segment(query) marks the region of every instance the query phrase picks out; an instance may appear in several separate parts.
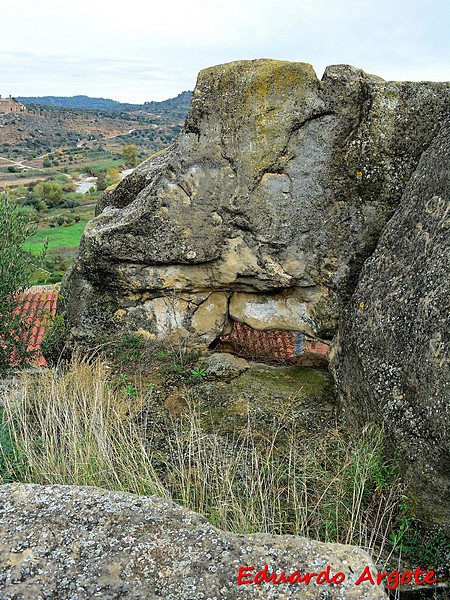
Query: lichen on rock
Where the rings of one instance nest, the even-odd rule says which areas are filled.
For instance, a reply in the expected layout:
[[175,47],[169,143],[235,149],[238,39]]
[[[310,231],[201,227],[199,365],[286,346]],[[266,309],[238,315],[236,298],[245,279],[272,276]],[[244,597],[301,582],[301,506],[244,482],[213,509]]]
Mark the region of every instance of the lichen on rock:
[[447,119],[439,134],[421,158],[419,165],[408,185],[398,209],[386,227],[372,256],[366,261],[358,284],[341,321],[331,354],[340,402],[349,423],[363,428],[371,421],[384,423],[392,454],[401,449],[404,481],[408,482],[410,497],[416,498],[411,507],[428,526],[441,527],[450,533],[450,338],[449,315],[450,283],[450,170],[450,123]]
[[323,543],[296,536],[281,536],[265,534],[242,535],[221,531],[213,527],[202,517],[163,498],[141,496],[86,487],[11,484],[0,486],[0,588],[3,599],[52,597],[60,600],[101,598],[110,600],[125,597],[131,600],[161,598],[176,600],[199,600],[206,597],[228,599],[287,598],[318,599],[335,593],[336,587],[328,582],[320,585],[299,583],[237,585],[239,568],[254,565],[253,576],[267,565],[269,573],[285,571],[288,575],[294,571],[319,573],[328,566],[333,575],[340,571],[346,577],[339,586],[339,598],[377,600],[387,597],[380,586],[364,582],[358,586],[354,583],[366,567],[376,571],[368,554],[358,547]]
[[[158,339],[181,335],[191,346],[204,347],[229,329],[230,307],[243,294],[254,296],[236,318],[257,328],[267,328],[264,315],[255,321],[255,307],[274,302],[285,306],[300,297],[296,316],[275,325],[322,337],[332,338],[339,317],[355,285],[363,262],[373,250],[382,229],[395,208],[423,150],[430,144],[439,121],[448,109],[450,86],[444,83],[388,83],[347,65],[328,67],[320,82],[309,64],[267,60],[233,62],[200,72],[183,133],[170,149],[144,163],[99,202],[98,214],[86,227],[78,257],[61,290],[73,339],[96,339],[100,335],[140,330]],[[171,302],[175,318],[169,318]]]

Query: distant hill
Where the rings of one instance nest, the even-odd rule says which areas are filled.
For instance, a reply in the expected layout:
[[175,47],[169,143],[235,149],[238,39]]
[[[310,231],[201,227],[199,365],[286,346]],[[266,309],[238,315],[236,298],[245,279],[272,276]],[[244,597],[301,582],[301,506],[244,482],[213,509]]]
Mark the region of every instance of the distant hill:
[[23,103],[30,103],[48,106],[68,108],[91,109],[97,110],[98,109],[114,110],[120,108],[120,103],[113,100],[101,98],[93,98],[83,95],[77,95],[79,96],[67,97],[52,96],[34,97],[17,97],[18,100]]
[[69,97],[52,96],[34,97],[15,97],[19,102],[33,104],[56,107],[90,110],[125,111],[127,112],[144,108],[151,110],[153,112],[163,112],[168,109],[188,107],[193,93],[189,91],[184,91],[174,98],[159,102],[146,102],[142,104],[122,103],[114,100],[102,98],[94,98],[84,95],[80,95]]
[[[96,147],[99,151],[121,153],[124,145],[136,144],[141,159],[169,146],[181,132],[187,115],[192,94],[184,91],[176,97],[162,102],[148,102],[142,105],[126,104],[107,99],[76,96],[71,98],[51,97],[32,98],[20,97],[29,110],[19,113],[0,112],[0,157],[7,159],[19,156],[28,161],[62,149]],[[2,168],[7,164],[0,160],[0,188]],[[42,166],[43,157],[39,162],[33,163]],[[81,109],[81,105],[90,107]]]
[[192,97],[192,91],[184,91],[174,98],[159,102],[145,102],[144,105],[146,107],[150,106],[151,107],[159,107],[157,106],[164,107],[179,107],[183,106],[185,107],[189,107]]

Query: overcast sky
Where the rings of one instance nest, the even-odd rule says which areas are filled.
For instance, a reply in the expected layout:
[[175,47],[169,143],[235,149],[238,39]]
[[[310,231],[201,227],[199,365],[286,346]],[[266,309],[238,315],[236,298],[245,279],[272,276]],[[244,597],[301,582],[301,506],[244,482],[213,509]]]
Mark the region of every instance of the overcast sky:
[[450,0],[126,0],[120,4],[108,0],[0,0],[0,94],[17,96],[70,95],[83,94],[133,102],[167,99],[194,87],[197,74],[202,68],[239,59],[272,58],[311,63],[320,77],[328,64],[348,63],[387,79],[450,81]]

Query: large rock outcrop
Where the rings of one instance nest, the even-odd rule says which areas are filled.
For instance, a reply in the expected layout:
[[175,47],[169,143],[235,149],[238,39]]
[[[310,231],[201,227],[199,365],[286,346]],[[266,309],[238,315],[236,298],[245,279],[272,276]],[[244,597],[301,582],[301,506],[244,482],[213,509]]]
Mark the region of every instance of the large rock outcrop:
[[373,420],[384,423],[393,450],[401,446],[405,463],[404,476],[416,498],[418,514],[430,523],[442,526],[450,534],[450,216],[450,121],[423,155],[398,209],[383,232],[376,250],[365,264],[357,287],[343,317],[332,353],[332,364],[340,400],[349,422],[362,426]]
[[[168,600],[198,600],[207,598],[234,599],[248,598],[301,599],[325,598],[380,600],[387,597],[379,586],[365,582],[355,586],[355,582],[368,566],[376,578],[376,571],[368,554],[358,547],[322,543],[295,536],[277,536],[262,534],[244,535],[232,534],[215,529],[202,517],[178,506],[169,500],[89,488],[8,484],[0,487],[0,592],[3,600],[15,599],[56,598],[60,600],[101,598],[107,600],[123,598],[135,600],[164,598]],[[337,585],[317,582],[314,577],[310,583],[265,583],[237,585],[239,567],[255,566],[255,570],[244,573],[246,581],[267,565],[269,573],[285,571],[287,577],[295,571],[320,574],[329,565],[331,576],[340,572],[346,577]]]
[[384,225],[393,212],[420,157],[433,138],[443,115],[448,113],[450,84],[387,82],[349,66],[329,66],[320,82],[309,64],[267,60],[234,62],[201,71],[185,126],[174,146],[142,165],[100,201],[98,216],[87,225],[78,258],[62,289],[68,325],[74,338],[92,340],[121,331],[140,331],[154,338],[186,337],[192,345],[204,346],[228,330],[232,318],[258,329],[289,329],[324,338],[332,337],[343,307],[353,291],[362,264],[373,250]]

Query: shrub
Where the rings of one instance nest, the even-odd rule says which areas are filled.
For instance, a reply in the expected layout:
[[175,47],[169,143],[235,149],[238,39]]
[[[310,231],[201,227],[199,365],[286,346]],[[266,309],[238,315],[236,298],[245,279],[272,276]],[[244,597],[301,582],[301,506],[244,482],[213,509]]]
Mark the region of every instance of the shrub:
[[75,208],[79,206],[80,206],[81,202],[79,200],[75,199],[67,199],[62,205],[61,203],[61,208]]
[[124,146],[122,154],[125,161],[127,167],[130,168],[135,167],[138,163],[138,150],[136,144],[134,144]]
[[44,181],[46,182],[41,182],[36,185],[33,190],[33,196],[39,200],[43,201],[49,207],[53,207],[58,206],[64,202],[64,191],[62,187],[58,182],[54,181]]
[[1,241],[0,250],[0,371],[4,371],[11,366],[25,364],[31,361],[33,353],[27,350],[26,335],[29,327],[14,311],[17,301],[17,295],[29,285],[31,273],[35,268],[33,256],[22,251],[22,245],[33,232],[26,217],[9,197],[7,193],[0,193],[0,237]]

